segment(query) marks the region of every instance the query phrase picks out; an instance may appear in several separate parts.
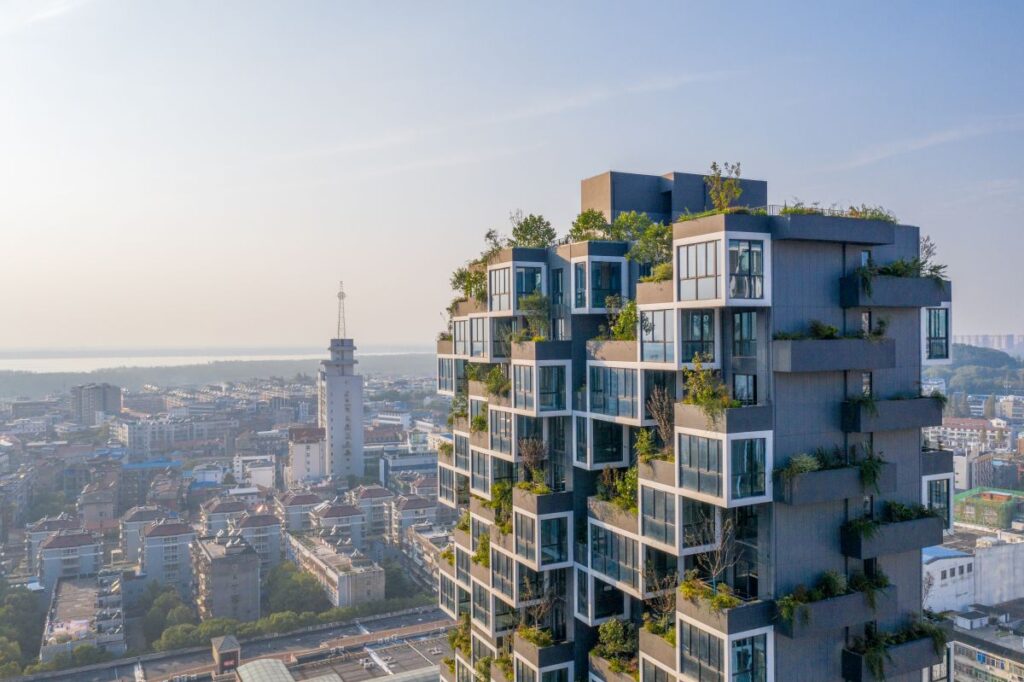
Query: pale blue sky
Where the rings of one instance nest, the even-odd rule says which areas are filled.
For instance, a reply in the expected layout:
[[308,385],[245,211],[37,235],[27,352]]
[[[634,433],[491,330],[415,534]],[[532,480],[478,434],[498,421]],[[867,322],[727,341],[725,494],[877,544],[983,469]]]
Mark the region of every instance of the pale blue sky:
[[0,347],[318,345],[333,332],[336,281],[347,281],[350,331],[363,342],[429,343],[441,325],[449,271],[477,252],[486,228],[505,227],[512,208],[544,213],[564,232],[579,206],[579,179],[610,169],[642,172],[703,171],[712,160],[742,160],[745,176],[769,180],[769,199],[882,204],[934,237],[955,281],[956,333],[1022,331],[1021,212],[1024,208],[1024,5],[1018,2],[696,3],[155,2],[127,0],[0,1]]

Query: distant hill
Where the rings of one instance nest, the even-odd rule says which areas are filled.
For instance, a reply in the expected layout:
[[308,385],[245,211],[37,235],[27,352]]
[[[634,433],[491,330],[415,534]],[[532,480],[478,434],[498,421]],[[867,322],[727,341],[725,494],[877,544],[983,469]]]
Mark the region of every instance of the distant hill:
[[[144,384],[155,384],[163,387],[192,386],[221,381],[241,381],[257,378],[281,377],[290,378],[300,373],[315,375],[319,363],[315,360],[282,360],[278,361],[221,361],[204,364],[164,367],[115,368],[86,372],[32,373],[26,372],[0,371],[0,398],[24,397],[34,399],[43,397],[49,394],[66,392],[73,385],[92,382],[108,382],[130,390],[139,390]],[[436,372],[436,360],[432,354],[357,355],[359,373],[364,375],[429,376]]]
[[1024,394],[1024,367],[1019,360],[1002,351],[986,348],[954,343],[952,351],[952,364],[948,366],[928,368],[924,374],[926,378],[942,378],[946,380],[948,393],[962,392],[978,394],[1004,394],[1011,393]]

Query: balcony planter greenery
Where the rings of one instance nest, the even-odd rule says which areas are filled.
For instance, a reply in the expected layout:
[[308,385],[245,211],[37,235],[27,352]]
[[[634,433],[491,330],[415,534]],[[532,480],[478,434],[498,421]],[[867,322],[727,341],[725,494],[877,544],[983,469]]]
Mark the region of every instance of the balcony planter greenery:
[[946,279],[926,277],[904,277],[880,275],[859,272],[842,278],[840,282],[840,302],[843,307],[879,307],[914,308],[935,307],[951,300],[951,283]]
[[523,342],[517,342],[512,345],[511,356],[513,360],[541,361],[546,360],[566,360],[572,357],[572,341],[531,340]]
[[941,425],[942,421],[943,399],[936,397],[914,397],[879,400],[871,396],[854,396],[842,404],[842,427],[845,432],[860,433],[912,429]]
[[892,492],[896,487],[895,466],[871,454],[858,460],[848,461],[842,449],[838,447],[830,451],[821,447],[811,454],[800,454],[792,456],[786,466],[776,470],[775,474],[781,484],[775,487],[776,500],[790,505],[807,505],[859,497],[871,493],[880,494]]
[[860,624],[892,615],[896,612],[895,586],[889,586],[887,577],[880,572],[870,579],[862,573],[855,573],[849,580],[844,576],[833,571],[823,573],[812,590],[800,585],[791,593],[776,600],[778,628],[786,637],[801,638]]
[[866,682],[886,680],[888,675],[896,676],[921,670],[941,662],[944,656],[947,639],[945,631],[933,622],[917,621],[893,633],[878,632],[866,638],[855,637],[852,646],[842,651],[842,666],[843,678],[848,682]]
[[852,558],[866,559],[909,551],[942,544],[944,524],[943,519],[921,505],[910,506],[889,502],[880,520],[862,517],[845,522],[841,529],[841,548],[844,555]]
[[714,587],[696,577],[691,571],[680,584],[676,608],[678,612],[696,620],[722,634],[732,634],[767,626],[772,623],[775,609],[772,601],[743,601],[733,593],[727,584],[719,583]]
[[454,354],[453,345],[453,341],[450,334],[443,334],[438,336],[436,349],[437,355],[450,355]]
[[612,502],[603,500],[593,496],[588,498],[588,508],[589,516],[616,528],[635,534],[639,528],[636,510],[628,511]]
[[640,651],[653,658],[671,670],[675,670],[677,666],[676,659],[676,648],[675,629],[671,625],[665,634],[656,633],[650,630],[650,621],[639,631],[639,645]]
[[514,682],[514,666],[512,658],[506,653],[502,653],[494,659],[491,670],[491,679],[495,682]]
[[638,639],[636,627],[630,622],[617,619],[612,619],[600,625],[598,631],[598,642],[591,651],[590,657],[591,669],[605,682],[625,682],[638,680],[639,674],[637,651],[638,647]]
[[541,668],[571,661],[574,655],[572,642],[555,642],[549,629],[545,629],[534,627],[520,626],[515,632],[515,650],[526,660],[537,668]]
[[520,482],[512,492],[512,501],[513,507],[539,515],[570,511],[573,504],[573,492],[553,492],[546,486],[541,487],[527,482]]
[[451,657],[447,657],[442,660],[442,664],[439,666],[440,674],[440,679],[445,680],[445,682],[455,682],[455,659]]
[[638,349],[636,340],[619,340],[610,339],[606,340],[587,340],[587,354],[590,359],[605,361],[634,362],[638,359]]

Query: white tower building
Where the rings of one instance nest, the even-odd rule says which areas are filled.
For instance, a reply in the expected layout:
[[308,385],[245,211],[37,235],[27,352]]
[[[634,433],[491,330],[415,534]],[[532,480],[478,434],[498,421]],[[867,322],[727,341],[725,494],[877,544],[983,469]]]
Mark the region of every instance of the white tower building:
[[337,478],[350,476],[363,477],[365,472],[363,445],[363,378],[355,373],[354,340],[345,337],[344,304],[345,295],[342,288],[339,292],[338,338],[332,339],[329,349],[331,359],[322,361],[318,374],[318,425],[325,430],[326,460],[328,473]]

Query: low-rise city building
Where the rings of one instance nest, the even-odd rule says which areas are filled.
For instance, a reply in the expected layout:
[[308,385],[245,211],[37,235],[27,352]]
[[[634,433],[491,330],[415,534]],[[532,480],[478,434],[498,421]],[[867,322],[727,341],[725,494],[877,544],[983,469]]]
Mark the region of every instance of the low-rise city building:
[[65,513],[62,513],[56,516],[43,518],[28,526],[25,533],[25,549],[28,574],[35,574],[37,567],[37,555],[42,541],[59,530],[81,529],[81,523],[78,518]]
[[211,536],[222,530],[226,530],[232,521],[244,515],[249,507],[243,500],[233,500],[222,498],[215,498],[203,504],[200,510],[200,519],[203,535]]
[[117,579],[109,577],[90,577],[86,578],[64,578],[57,581],[44,628],[39,657],[40,662],[49,662],[61,653],[70,653],[77,647],[90,645],[116,656],[124,654],[127,648],[121,596]]
[[136,563],[140,561],[142,542],[142,533],[147,525],[165,518],[175,518],[176,514],[157,506],[139,506],[129,509],[121,519],[120,524],[120,546],[123,560],[130,563]]
[[59,530],[45,538],[40,544],[37,559],[39,583],[48,591],[53,589],[60,578],[78,578],[96,575],[102,566],[102,552],[100,538],[91,532],[83,529],[75,530]]
[[259,618],[261,593],[260,556],[240,533],[221,531],[216,537],[196,539],[191,545],[193,566],[195,577],[195,596],[198,613],[201,619],[229,618],[241,621],[251,621]]
[[427,524],[433,524],[436,520],[437,503],[421,496],[409,495],[411,496],[400,496],[394,499],[390,506],[391,518],[388,539],[391,544],[403,548],[407,539],[406,530],[414,525]]
[[285,533],[288,557],[317,580],[324,589],[332,605],[342,607],[383,600],[385,595],[385,571],[347,541],[327,535]]
[[307,491],[291,490],[276,497],[274,505],[276,514],[285,530],[301,532],[311,528],[310,512],[323,501],[314,493]]
[[250,544],[260,557],[261,567],[261,575],[265,576],[268,572],[280,563],[282,557],[281,522],[276,516],[265,510],[246,514],[233,520],[229,527],[229,531],[237,531]]
[[147,582],[156,582],[162,585],[173,586],[183,598],[191,596],[193,576],[189,544],[197,537],[194,528],[188,524],[172,519],[163,519],[146,525],[142,532],[142,544],[140,556],[140,571],[145,574]]
[[363,511],[357,507],[339,502],[336,497],[335,501],[323,502],[312,509],[309,514],[311,529],[322,533],[329,532],[334,536],[347,540],[355,547],[361,550],[365,549],[365,516]]

